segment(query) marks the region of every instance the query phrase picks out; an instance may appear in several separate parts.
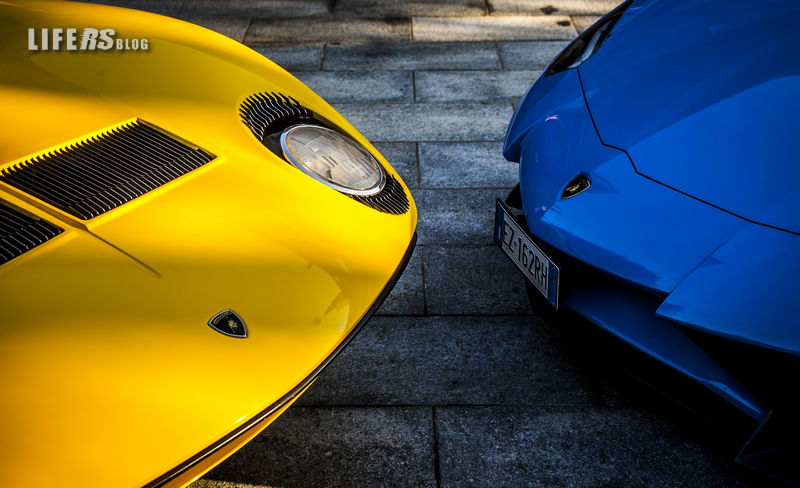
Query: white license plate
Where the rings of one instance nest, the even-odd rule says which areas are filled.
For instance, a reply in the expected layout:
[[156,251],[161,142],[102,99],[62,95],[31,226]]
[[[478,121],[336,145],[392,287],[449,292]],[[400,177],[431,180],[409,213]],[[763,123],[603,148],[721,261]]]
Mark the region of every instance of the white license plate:
[[517,266],[534,286],[554,307],[558,309],[559,268],[533,241],[523,229],[515,220],[502,202],[497,199],[496,208],[494,238],[495,242],[501,249]]

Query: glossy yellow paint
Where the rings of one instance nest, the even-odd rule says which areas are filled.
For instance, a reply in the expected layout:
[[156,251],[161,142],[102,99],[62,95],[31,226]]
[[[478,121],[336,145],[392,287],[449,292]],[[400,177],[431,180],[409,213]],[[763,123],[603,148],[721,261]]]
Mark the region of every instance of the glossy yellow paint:
[[[270,90],[288,94],[366,146],[392,174],[397,175],[374,147],[324,101],[285,71],[243,45],[199,27],[146,13],[86,4],[0,1],[0,107],[0,169],[137,117],[198,145],[217,156],[211,163],[94,219],[84,222],[0,182],[0,200],[65,228],[63,234],[0,267],[0,383],[3,394],[0,417],[0,487],[141,487],[226,435],[289,392],[313,371],[341,342],[363,316],[397,268],[416,229],[416,208],[401,216],[380,213],[313,180],[265,149],[239,120],[238,105],[250,94]],[[119,37],[149,38],[148,52],[28,52],[27,29],[31,27],[115,28]],[[246,321],[251,336],[244,340],[223,336],[205,325],[212,315],[230,307]],[[220,452],[197,469],[204,471],[230,452]],[[175,486],[190,482],[197,471],[175,481]],[[263,429],[277,414],[258,425]]]

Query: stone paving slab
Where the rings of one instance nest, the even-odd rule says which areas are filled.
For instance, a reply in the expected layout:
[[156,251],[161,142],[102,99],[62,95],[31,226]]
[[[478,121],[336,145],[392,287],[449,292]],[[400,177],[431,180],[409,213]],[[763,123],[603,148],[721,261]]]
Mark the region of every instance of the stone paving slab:
[[355,15],[365,15],[372,16],[376,15],[397,16],[448,16],[483,15],[487,14],[487,6],[484,0],[451,0],[444,2],[439,0],[339,0],[336,3],[335,13],[339,14],[343,13]]
[[184,0],[180,12],[181,16],[201,14],[205,16],[236,16],[258,18],[288,18],[307,17],[325,15],[329,13],[328,0],[200,0]]
[[326,46],[323,64],[323,69],[340,71],[373,69],[378,70],[471,69],[499,69],[501,65],[494,43],[480,42],[470,43],[392,43],[356,46],[346,46],[330,45]]
[[573,38],[577,33],[569,16],[502,16],[480,17],[416,17],[412,18],[413,28],[413,37],[415,41],[471,41],[476,39],[497,41],[508,40],[555,40],[562,39],[567,40]]
[[599,16],[573,16],[572,19],[575,25],[578,32],[582,32],[602,17]]
[[535,69],[544,69],[569,43],[569,41],[543,41],[539,42],[517,42],[499,43],[498,48],[505,68],[514,70]]
[[425,142],[419,144],[419,157],[421,188],[512,188],[518,181],[519,164],[507,162],[502,155],[503,142]]
[[214,482],[208,486],[220,487],[215,481],[266,486],[304,488],[372,488],[379,487],[416,488],[435,487],[431,407],[347,408],[312,408],[292,407],[274,422],[267,430],[226,461],[203,477]]
[[567,15],[603,15],[617,6],[622,0],[487,0],[492,14]]
[[339,72],[325,71],[295,72],[296,76],[329,103],[342,102],[412,102],[414,90],[411,71],[374,71],[357,71]]
[[421,102],[479,101],[485,102],[494,101],[517,101],[538,76],[540,71],[417,71],[415,77],[416,101]]
[[531,314],[524,283],[524,279],[512,262],[495,247],[455,247],[425,246],[423,256],[427,312],[432,315],[492,315]]
[[732,474],[728,457],[678,426],[643,414],[635,410],[579,407],[445,407],[436,409],[442,488],[515,486],[572,487],[726,487],[731,488],[745,485]]
[[397,18],[389,18],[375,19],[357,18],[345,19],[325,16],[326,17],[280,19],[274,18],[254,19],[251,23],[245,39],[248,43],[310,44],[317,43],[342,43],[357,44],[407,41],[411,39],[411,27],[409,19]]
[[377,142],[373,144],[379,152],[385,157],[390,164],[399,174],[408,187],[413,190],[417,188],[419,180],[417,158],[417,146],[415,143],[397,142]]
[[422,269],[423,255],[423,247],[417,247],[414,252],[404,272],[387,298],[376,314],[379,315],[422,315],[425,313],[424,280]]
[[382,317],[373,319],[340,356],[329,367],[299,401],[301,405],[404,405],[496,404],[511,405],[559,404],[587,404],[592,402],[593,392],[587,380],[586,364],[563,348],[556,329],[545,324],[535,317],[452,317]]
[[417,204],[419,215],[417,231],[419,245],[473,245],[477,244],[488,245],[493,242],[492,230],[494,221],[495,203],[497,198],[503,199],[508,193],[509,189],[447,189],[425,190],[420,189],[414,192],[414,198]]
[[334,106],[371,141],[492,141],[502,140],[507,125],[513,113],[511,105],[504,103],[485,104],[475,103],[388,104],[387,104],[339,104]]
[[309,46],[284,46],[262,45],[251,45],[250,47],[290,72],[304,70],[308,71],[313,70],[317,70],[321,69],[323,45]]

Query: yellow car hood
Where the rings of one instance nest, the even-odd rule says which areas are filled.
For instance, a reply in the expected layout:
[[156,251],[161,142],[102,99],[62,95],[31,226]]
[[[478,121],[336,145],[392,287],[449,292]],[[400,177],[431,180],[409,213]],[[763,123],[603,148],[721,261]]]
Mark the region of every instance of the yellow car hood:
[[[0,267],[0,355],[2,392],[0,485],[19,487],[60,486],[102,487],[143,486],[210,445],[279,400],[318,367],[355,327],[396,271],[415,232],[416,208],[398,216],[377,211],[312,179],[267,150],[241,121],[238,107],[247,96],[259,92],[279,92],[290,96],[367,147],[396,179],[400,179],[370,143],[318,96],[276,65],[235,42],[197,26],[141,12],[72,3],[0,2],[0,99],[5,110],[0,125],[0,169],[138,118],[199,146],[216,156],[212,162],[94,219],[83,221],[4,183],[0,183],[1,201],[66,229],[61,235]],[[28,52],[27,29],[33,27],[115,28],[120,37],[148,38],[151,46],[148,52]],[[206,325],[212,315],[225,309],[232,309],[248,324],[248,339],[226,337]]]

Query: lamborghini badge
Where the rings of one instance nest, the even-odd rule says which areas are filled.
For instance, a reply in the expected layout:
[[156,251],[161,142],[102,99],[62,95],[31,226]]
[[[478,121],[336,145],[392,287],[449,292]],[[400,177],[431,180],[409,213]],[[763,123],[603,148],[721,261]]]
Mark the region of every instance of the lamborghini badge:
[[236,313],[229,309],[220,312],[215,315],[209,320],[208,325],[216,331],[228,336],[239,338],[246,338],[248,333],[244,322]]

